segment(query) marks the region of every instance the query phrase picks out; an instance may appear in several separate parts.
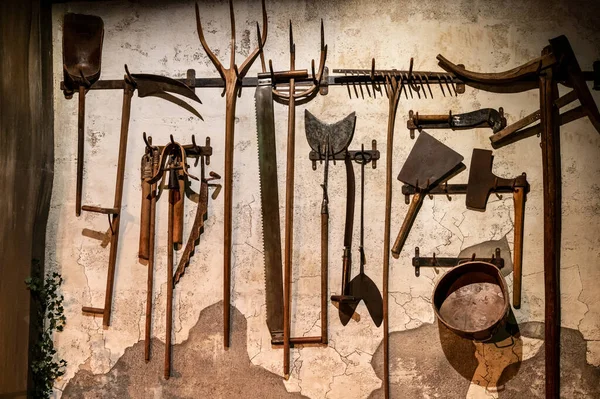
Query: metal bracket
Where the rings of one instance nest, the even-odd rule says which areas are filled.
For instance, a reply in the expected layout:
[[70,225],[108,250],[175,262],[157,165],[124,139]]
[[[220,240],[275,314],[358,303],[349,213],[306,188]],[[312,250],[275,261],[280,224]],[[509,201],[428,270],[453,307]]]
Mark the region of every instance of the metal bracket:
[[504,260],[501,256],[500,248],[496,248],[495,253],[491,258],[476,258],[476,254],[474,254],[469,258],[436,257],[434,253],[432,257],[420,257],[419,247],[415,247],[415,255],[412,260],[412,264],[415,269],[415,276],[420,277],[420,267],[454,267],[459,265],[464,262],[475,261],[491,263],[500,269],[504,268]]
[[[365,158],[369,158],[373,169],[376,169],[377,165],[377,162],[380,158],[380,153],[377,149],[377,141],[372,139],[372,150],[364,150]],[[355,160],[358,154],[360,158],[360,154],[364,151],[358,150],[346,150],[348,151],[343,151],[329,158],[335,165],[335,161],[343,161],[346,156],[346,152],[349,153],[351,159]],[[316,170],[316,165],[317,161],[321,164],[325,159],[325,154],[321,154],[316,151],[312,150],[309,154],[309,158],[312,163],[312,169]]]

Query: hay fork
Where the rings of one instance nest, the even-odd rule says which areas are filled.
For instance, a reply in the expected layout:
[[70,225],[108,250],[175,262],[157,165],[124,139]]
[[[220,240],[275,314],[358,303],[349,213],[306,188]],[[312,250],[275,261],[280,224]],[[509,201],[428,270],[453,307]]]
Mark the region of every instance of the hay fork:
[[258,46],[254,49],[238,68],[235,62],[236,39],[235,34],[235,20],[232,0],[229,0],[229,9],[231,24],[231,51],[229,68],[225,68],[218,59],[213,51],[209,47],[205,39],[201,22],[198,4],[195,4],[196,20],[199,39],[204,50],[224,82],[224,89],[221,95],[226,97],[225,133],[224,195],[225,197],[224,212],[224,301],[224,336],[223,340],[225,349],[229,347],[230,325],[230,292],[232,236],[232,205],[233,171],[234,140],[235,120],[236,100],[241,94],[242,80],[262,50],[267,38],[268,25],[265,1],[262,0],[263,29],[262,34],[257,21],[257,31],[260,38]]

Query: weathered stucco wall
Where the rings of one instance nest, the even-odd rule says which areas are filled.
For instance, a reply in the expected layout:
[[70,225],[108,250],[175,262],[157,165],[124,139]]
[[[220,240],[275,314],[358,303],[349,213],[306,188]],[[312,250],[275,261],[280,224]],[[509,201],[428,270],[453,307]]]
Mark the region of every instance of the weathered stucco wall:
[[[246,320],[232,319],[235,337],[230,356],[247,357],[253,365],[275,374],[230,367],[223,359],[221,328],[220,312],[210,307],[199,322],[202,310],[222,300],[223,196],[209,203],[209,215],[198,252],[174,293],[174,343],[186,345],[194,338],[210,354],[196,367],[193,356],[178,364],[184,351],[175,350],[174,379],[162,382],[162,354],[158,350],[149,366],[144,364],[139,340],[143,339],[147,268],[137,262],[140,203],[140,158],[143,152],[142,131],[152,135],[156,144],[165,143],[171,133],[180,142],[189,142],[192,133],[200,143],[209,135],[215,152],[209,169],[223,174],[225,104],[219,89],[198,90],[204,122],[159,99],[133,97],[120,240],[111,328],[103,330],[101,318],[82,315],[80,306],[102,306],[109,251],[80,233],[83,228],[106,231],[106,217],[88,213],[75,218],[75,192],[77,101],[65,101],[59,87],[62,76],[62,16],[66,11],[101,15],[105,24],[102,79],[121,79],[125,62],[131,71],[183,77],[189,67],[200,77],[218,77],[197,39],[193,1],[141,3],[116,2],[56,4],[54,11],[55,178],[47,238],[48,269],[62,272],[68,325],[56,338],[59,354],[69,362],[66,375],[57,383],[57,396],[86,396],[87,390],[103,385],[101,396],[180,397],[234,397],[245,391],[235,388],[261,377],[274,388],[255,392],[265,397],[282,397],[281,386],[310,398],[362,398],[381,395],[381,328],[376,328],[367,316],[342,328],[335,308],[330,304],[329,348],[293,349],[291,379],[282,381],[282,351],[272,349],[266,325],[256,133],[253,89],[244,89],[237,108],[235,150],[232,303]],[[495,151],[494,173],[511,178],[525,171],[532,188],[526,205],[522,308],[513,312],[522,334],[510,351],[496,349],[492,344],[454,346],[469,358],[456,363],[438,343],[431,298],[432,289],[440,274],[425,269],[418,279],[409,263],[417,244],[423,254],[455,256],[464,248],[489,239],[513,238],[513,198],[490,198],[486,213],[466,211],[463,197],[426,199],[399,260],[391,260],[390,281],[391,380],[393,397],[421,397],[435,394],[448,397],[539,397],[543,391],[543,347],[538,323],[544,320],[541,157],[538,137],[533,137]],[[592,2],[491,2],[474,0],[451,4],[432,1],[384,2],[268,2],[269,34],[265,50],[277,69],[288,69],[288,21],[293,20],[297,66],[306,68],[319,53],[319,18],[324,18],[329,68],[368,68],[374,56],[379,68],[407,69],[411,56],[419,70],[439,70],[434,57],[439,53],[474,70],[502,72],[538,56],[548,39],[566,33],[584,70],[600,57],[599,7]],[[600,227],[600,137],[586,118],[562,127],[563,219],[561,275],[562,325],[566,330],[563,361],[573,383],[564,382],[567,397],[595,396],[600,368]],[[322,168],[311,170],[302,117],[305,107],[322,120],[333,122],[356,110],[358,119],[352,149],[376,138],[383,157],[377,169],[366,168],[366,241],[367,273],[381,286],[387,102],[386,98],[348,99],[346,87],[330,87],[329,94],[297,108],[296,169],[292,336],[315,335],[320,331],[319,280],[319,220]],[[87,97],[84,203],[111,207],[117,158],[122,92],[93,90]],[[402,99],[399,104],[394,144],[394,172],[396,176],[414,143],[405,127],[409,109],[425,113],[467,112],[482,107],[504,108],[509,124],[539,108],[537,91],[515,94],[494,94],[468,88],[460,97],[445,97],[435,90],[435,99]],[[342,163],[330,168],[330,252],[329,285],[331,293],[337,293],[340,278],[344,220],[345,178]],[[164,339],[166,272],[166,202],[158,204],[153,334],[159,346]],[[230,58],[228,4],[200,3],[207,41],[224,63]],[[473,147],[490,149],[488,129],[467,131],[431,130],[432,135],[462,154],[468,167]],[[261,19],[258,3],[235,1],[239,60],[256,45],[254,21]],[[276,105],[280,194],[284,190],[287,108]],[[395,181],[391,231],[395,238],[406,211],[400,183]],[[198,377],[207,367],[222,381],[222,388],[206,393]],[[186,204],[186,232],[191,226],[195,209]],[[356,220],[353,247],[358,248],[359,224]],[[456,378],[452,384],[439,379],[440,373]],[[454,182],[466,182],[469,172],[463,172]],[[137,378],[140,372],[151,373],[149,381]],[[190,334],[196,323],[204,333]],[[358,313],[368,315],[361,303]],[[236,346],[246,344],[244,355]],[[248,75],[259,72],[257,63]]]

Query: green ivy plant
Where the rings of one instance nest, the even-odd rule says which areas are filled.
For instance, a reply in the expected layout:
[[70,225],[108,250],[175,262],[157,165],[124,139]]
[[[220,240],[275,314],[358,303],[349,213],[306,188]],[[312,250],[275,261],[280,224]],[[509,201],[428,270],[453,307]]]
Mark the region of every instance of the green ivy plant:
[[37,330],[37,341],[32,351],[32,356],[30,364],[33,380],[33,398],[49,398],[53,390],[54,381],[65,373],[67,362],[63,359],[56,359],[56,349],[54,348],[53,335],[55,331],[62,331],[66,322],[63,305],[64,296],[58,293],[63,280],[59,273],[55,272],[43,279],[34,276],[26,279],[25,283],[30,291],[33,301],[32,305],[36,307],[39,324]]

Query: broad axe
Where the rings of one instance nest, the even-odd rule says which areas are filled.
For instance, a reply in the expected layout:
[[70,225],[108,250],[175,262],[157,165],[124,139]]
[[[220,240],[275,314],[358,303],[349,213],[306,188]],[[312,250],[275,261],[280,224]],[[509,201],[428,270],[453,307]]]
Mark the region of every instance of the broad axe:
[[[176,80],[162,76],[146,74],[131,74],[125,64],[124,87],[121,126],[114,203],[112,208],[107,208],[85,205],[80,208],[84,211],[94,212],[107,215],[109,220],[109,228],[105,235],[110,236],[110,249],[106,291],[104,308],[83,307],[82,312],[90,314],[103,314],[103,326],[109,326],[112,307],[112,301],[118,244],[121,208],[126,160],[128,135],[130,118],[131,102],[134,91],[138,90],[138,97],[156,96],[181,106],[200,118],[199,113],[187,103],[169,93],[179,94],[187,98],[202,103],[196,95],[188,86]],[[95,232],[95,236],[99,238],[102,235]]]
[[[468,184],[449,184],[445,182],[430,190],[428,195],[445,195],[466,194],[466,207],[472,210],[485,211],[490,193],[512,193],[514,202],[514,255],[513,265],[514,271],[513,306],[518,309],[521,303],[522,260],[523,240],[523,230],[526,195],[529,191],[529,184],[524,173],[512,179],[498,177],[492,172],[493,158],[492,151],[474,148],[471,161]],[[415,189],[409,185],[404,185],[401,190],[406,197],[415,193]]]
[[437,57],[442,68],[453,73],[467,84],[487,91],[506,92],[518,92],[538,88],[540,92],[540,120],[544,197],[544,271],[545,293],[545,388],[546,398],[558,398],[560,394],[560,307],[559,284],[561,224],[561,178],[560,155],[560,130],[561,116],[558,112],[561,100],[558,96],[558,82],[571,87],[586,114],[595,128],[600,134],[600,113],[586,84],[587,74],[581,70],[568,39],[563,35],[550,40],[550,45],[543,49],[540,57],[511,70],[499,73],[480,73],[469,71],[463,67],[452,63],[440,55]]

